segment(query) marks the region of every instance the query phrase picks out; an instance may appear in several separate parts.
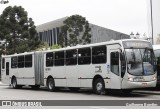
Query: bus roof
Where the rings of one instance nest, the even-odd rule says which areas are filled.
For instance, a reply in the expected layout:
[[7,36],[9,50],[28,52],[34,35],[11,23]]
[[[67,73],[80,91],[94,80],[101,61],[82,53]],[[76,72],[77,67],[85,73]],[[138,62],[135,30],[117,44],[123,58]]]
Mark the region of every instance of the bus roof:
[[107,45],[114,44],[118,44],[122,45],[122,42],[125,41],[140,41],[149,42],[149,41],[138,39],[124,39],[120,40],[114,40],[103,42],[90,44],[84,45],[79,45],[70,47],[70,46],[58,49],[53,49],[41,51],[38,51],[26,52],[18,54],[6,55],[2,55],[2,57],[11,57],[16,55],[17,56],[23,55],[32,54],[39,52],[46,52],[59,51],[68,50],[82,48],[96,46],[106,45],[109,44]]

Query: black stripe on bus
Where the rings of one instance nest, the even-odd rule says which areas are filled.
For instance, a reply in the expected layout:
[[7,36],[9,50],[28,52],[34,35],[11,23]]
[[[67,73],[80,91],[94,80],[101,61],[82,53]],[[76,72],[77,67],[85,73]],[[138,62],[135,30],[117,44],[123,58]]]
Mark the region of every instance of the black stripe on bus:
[[[36,77],[15,77],[18,79],[34,79]],[[10,78],[11,80],[11,77]]]
[[[52,78],[55,79],[68,79],[66,78]],[[45,78],[43,79],[48,79],[46,78]]]
[[[94,79],[92,78],[77,78],[80,79]],[[102,79],[111,79],[108,77],[104,78]]]

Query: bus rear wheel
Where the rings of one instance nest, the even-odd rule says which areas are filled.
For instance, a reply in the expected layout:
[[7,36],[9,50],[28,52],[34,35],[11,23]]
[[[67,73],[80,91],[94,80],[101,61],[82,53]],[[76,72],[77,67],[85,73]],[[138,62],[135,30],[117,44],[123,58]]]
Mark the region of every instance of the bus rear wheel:
[[21,85],[17,85],[17,80],[15,76],[12,80],[12,85],[14,89],[21,88],[23,87]]
[[95,80],[93,84],[93,89],[94,93],[95,93],[99,95],[106,93],[105,92],[105,88],[104,81],[100,78],[99,78]]
[[47,82],[47,84],[48,90],[52,92],[55,91],[55,83],[53,78],[49,78]]

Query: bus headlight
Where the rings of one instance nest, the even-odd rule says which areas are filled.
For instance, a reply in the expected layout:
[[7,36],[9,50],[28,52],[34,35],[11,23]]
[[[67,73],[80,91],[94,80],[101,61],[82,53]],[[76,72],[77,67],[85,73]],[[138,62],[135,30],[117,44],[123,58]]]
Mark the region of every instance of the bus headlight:
[[154,76],[153,79],[154,80],[158,79]]
[[133,78],[131,77],[128,78],[129,81],[133,81]]

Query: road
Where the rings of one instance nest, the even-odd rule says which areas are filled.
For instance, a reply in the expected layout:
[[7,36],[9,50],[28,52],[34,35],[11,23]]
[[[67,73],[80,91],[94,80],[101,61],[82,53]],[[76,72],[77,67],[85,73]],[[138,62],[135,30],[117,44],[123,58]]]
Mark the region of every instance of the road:
[[[97,95],[95,94],[90,90],[83,89],[77,92],[72,92],[69,90],[65,88],[66,89],[62,89],[56,92],[50,92],[44,87],[42,87],[38,90],[34,90],[29,87],[24,87],[21,89],[14,89],[10,86],[0,84],[0,100],[160,100],[160,93],[159,89],[138,90],[135,90],[132,92],[133,93],[128,95],[119,93],[113,93],[109,92],[104,95]],[[77,107],[75,108],[72,106],[67,109],[108,109],[108,107],[90,106],[86,108],[85,106]],[[57,109],[57,108],[59,109],[60,107],[54,108]],[[61,107],[62,108],[64,108],[65,107]],[[120,107],[119,109],[121,109]]]

